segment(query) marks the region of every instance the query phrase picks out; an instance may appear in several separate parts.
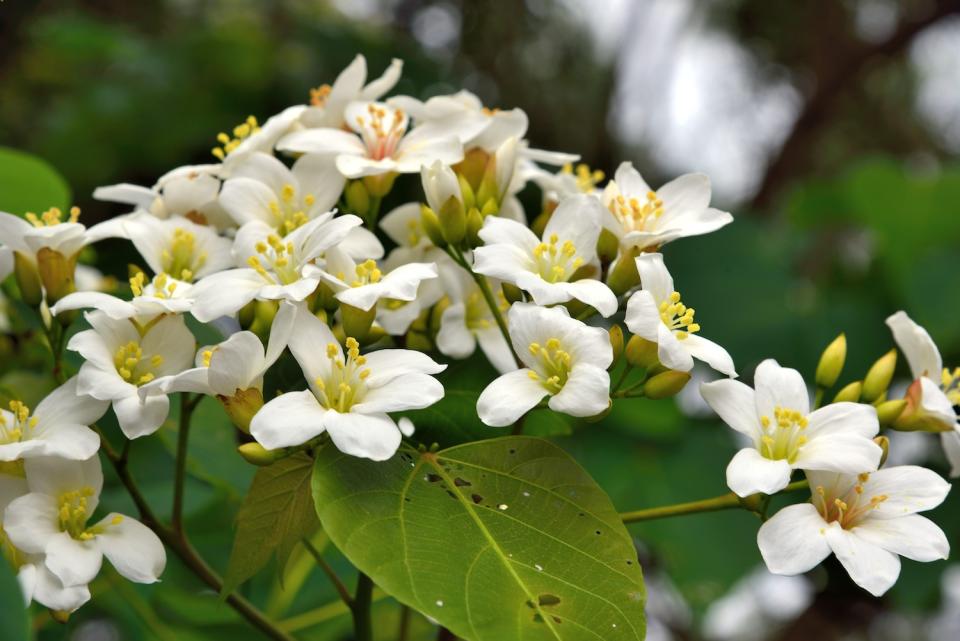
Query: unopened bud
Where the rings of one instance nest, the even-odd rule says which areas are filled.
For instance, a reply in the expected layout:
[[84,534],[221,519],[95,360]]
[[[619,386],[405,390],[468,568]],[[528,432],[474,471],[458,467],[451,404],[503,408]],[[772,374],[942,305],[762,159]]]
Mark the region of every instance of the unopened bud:
[[907,405],[906,399],[897,399],[884,402],[876,406],[876,410],[880,427],[886,427],[892,425],[899,417],[903,412]]
[[597,256],[603,264],[608,264],[615,259],[619,250],[619,240],[615,234],[604,228],[600,233],[597,244]]
[[888,457],[889,453],[889,448],[890,442],[888,437],[884,436],[877,436],[872,440],[881,448],[882,452],[880,461],[878,467],[882,467],[885,463]]
[[52,305],[65,296],[76,291],[74,279],[75,268],[78,254],[68,257],[59,252],[48,247],[43,247],[37,253],[38,269],[41,281],[46,292],[46,298],[48,305]]
[[248,329],[253,323],[255,319],[256,306],[257,300],[252,300],[241,308],[238,313],[238,322],[243,329]]
[[58,623],[63,624],[68,623],[71,613],[65,610],[58,610],[50,609],[51,618]]
[[465,152],[463,160],[455,165],[453,168],[471,187],[474,192],[480,187],[490,155],[483,149],[479,147],[473,147]]
[[360,217],[365,219],[370,209],[370,196],[362,180],[355,180],[349,182],[344,191],[345,200],[349,211]]
[[458,173],[457,178],[461,193],[462,200],[464,208],[468,211],[477,207],[477,203],[474,191],[470,184],[464,176]]
[[833,399],[833,403],[846,402],[858,402],[862,392],[863,383],[859,381],[855,381],[842,388]]
[[346,337],[352,337],[362,343],[366,343],[376,314],[376,305],[372,305],[369,310],[365,311],[350,305],[342,304],[340,308],[343,328]]
[[512,283],[502,282],[501,287],[505,299],[510,303],[522,302],[524,298],[522,290]]
[[250,442],[238,446],[238,451],[243,458],[248,462],[254,465],[261,466],[267,466],[286,455],[282,450],[268,450],[256,442]]
[[475,207],[470,209],[467,215],[467,231],[466,236],[468,245],[472,248],[476,248],[483,243],[479,236],[479,232],[482,228],[484,223],[484,218]]
[[547,208],[540,214],[536,217],[531,225],[531,231],[538,237],[542,237],[544,231],[552,216],[555,207]]
[[421,224],[425,232],[433,244],[440,248],[445,248],[447,244],[440,227],[439,219],[434,211],[426,205],[421,205]]
[[625,348],[625,337],[622,329],[618,324],[614,324],[609,328],[608,332],[613,355],[613,362],[614,364],[619,360],[623,353]]
[[459,245],[466,235],[466,213],[462,203],[454,196],[450,196],[437,213],[440,227],[444,238],[450,245]]
[[847,352],[847,345],[845,334],[841,333],[827,347],[822,354],[816,370],[815,381],[818,386],[822,388],[830,388],[835,384],[841,373],[844,366]]
[[619,297],[640,283],[640,278],[636,264],[636,259],[638,252],[634,247],[621,253],[619,258],[611,269],[606,282],[613,292]]
[[256,388],[237,389],[232,396],[217,395],[217,398],[223,406],[227,414],[235,426],[245,433],[249,433],[251,420],[264,404],[264,400],[261,391]]
[[659,364],[658,351],[657,343],[650,341],[639,336],[634,335],[627,342],[625,349],[625,354],[628,362],[631,366],[648,369]]
[[395,180],[398,175],[395,171],[382,174],[366,176],[362,179],[364,185],[372,198],[384,198],[391,190]]
[[669,370],[654,376],[646,381],[643,387],[643,392],[645,397],[656,400],[671,397],[680,392],[690,380],[691,376],[690,372],[683,372],[675,370]]
[[863,386],[863,401],[871,403],[885,394],[888,389],[893,376],[897,360],[897,353],[896,349],[892,349],[880,358],[872,365],[864,379]]
[[35,307],[39,306],[43,299],[43,292],[39,274],[36,265],[26,256],[18,252],[14,252],[14,268],[15,276],[23,302],[31,307]]
[[498,215],[500,211],[500,207],[498,202],[493,199],[489,199],[484,202],[480,211],[481,216],[485,218],[489,216]]
[[248,329],[255,334],[265,343],[267,342],[272,324],[279,308],[279,301],[273,300],[255,300],[253,308],[253,317]]

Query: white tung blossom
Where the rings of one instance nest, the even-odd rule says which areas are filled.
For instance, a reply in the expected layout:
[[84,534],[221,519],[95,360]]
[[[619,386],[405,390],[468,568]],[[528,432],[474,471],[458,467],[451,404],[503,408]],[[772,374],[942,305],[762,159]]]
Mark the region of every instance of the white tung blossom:
[[883,450],[871,439],[878,433],[879,425],[875,409],[868,405],[846,402],[836,403],[811,411],[807,388],[798,371],[780,366],[775,360],[767,359],[758,366],[754,378],[755,390],[737,380],[725,379],[703,384],[700,389],[703,397],[726,424],[749,439],[750,445],[738,451],[727,467],[727,483],[731,490],[741,497],[760,492],[770,495],[788,486],[792,470],[799,469],[854,474],[864,470],[876,470]]
[[4,528],[9,539],[18,549],[30,554],[43,555],[43,564],[65,587],[86,586],[97,576],[105,556],[122,576],[137,583],[152,583],[158,581],[166,562],[165,550],[157,535],[137,520],[112,512],[95,524],[87,524],[98,504],[103,481],[99,458],[93,457],[85,461],[69,461],[53,458],[28,459],[24,464],[29,493],[10,502],[4,513]]
[[427,407],[443,398],[443,386],[432,376],[446,368],[423,353],[401,349],[385,349],[361,355],[357,341],[347,337],[345,353],[327,325],[300,306],[288,345],[303,370],[309,386],[307,390],[282,394],[264,405],[251,421],[251,433],[260,444],[269,449],[300,445],[326,432],[339,450],[349,455],[377,460],[386,460],[396,452],[401,440],[401,430],[408,423],[397,424],[388,413]]
[[942,503],[951,486],[932,471],[914,466],[900,466],[854,475],[808,471],[807,477],[812,491],[811,501],[782,509],[765,523],[758,533],[758,545],[770,572],[791,575],[809,571],[833,552],[854,582],[875,596],[883,595],[896,581],[900,571],[900,556],[923,562],[945,559],[949,553],[949,544],[942,530],[931,521],[916,513],[932,509]]
[[166,273],[161,273],[148,282],[142,271],[129,280],[133,298],[127,301],[106,293],[97,291],[79,291],[67,295],[50,308],[50,312],[55,316],[65,311],[83,309],[97,309],[113,319],[134,319],[138,324],[142,325],[161,315],[168,314],[179,314],[190,310],[193,305],[192,286],[188,283],[169,278]]
[[549,395],[549,409],[578,417],[593,416],[607,409],[610,403],[608,370],[613,358],[609,335],[601,328],[590,327],[570,317],[564,307],[546,308],[524,303],[515,303],[508,312],[508,326],[512,344],[524,367],[500,376],[484,389],[477,402],[478,415],[485,424],[496,427],[511,425]]
[[549,305],[566,302],[575,299],[593,307],[605,317],[612,315],[618,308],[616,296],[605,284],[584,274],[584,270],[595,268],[596,246],[600,231],[601,204],[594,196],[581,195],[564,200],[552,215],[540,239],[527,227],[514,221],[495,216],[488,216],[479,234],[485,245],[474,250],[474,271],[512,284],[528,292],[537,305]]
[[682,302],[680,293],[674,289],[674,281],[664,265],[662,254],[642,254],[635,259],[642,286],[628,301],[625,322],[630,332],[657,344],[659,361],[669,369],[688,372],[693,368],[694,358],[703,361],[719,372],[732,377],[737,376],[733,362],[726,350],[717,344],[698,335],[701,326],[695,322],[695,310]]
[[357,55],[351,63],[338,75],[332,86],[325,84],[311,91],[310,104],[300,116],[300,123],[307,128],[342,128],[345,124],[345,110],[350,103],[358,101],[376,101],[395,86],[401,75],[403,62],[395,58],[380,77],[367,83],[367,64],[364,55]]

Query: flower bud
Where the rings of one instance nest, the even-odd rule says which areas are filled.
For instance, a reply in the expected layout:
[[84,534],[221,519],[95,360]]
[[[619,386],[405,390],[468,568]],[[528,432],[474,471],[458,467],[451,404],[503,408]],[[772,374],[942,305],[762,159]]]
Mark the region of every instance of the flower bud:
[[883,427],[891,426],[899,417],[903,412],[907,405],[907,401],[903,399],[885,401],[876,406],[879,424]]
[[253,317],[248,329],[259,337],[265,343],[267,342],[272,324],[279,308],[279,301],[273,300],[255,300],[253,307]]
[[897,353],[896,349],[892,349],[880,358],[872,365],[864,379],[863,386],[863,401],[871,403],[884,395],[889,387],[896,366],[897,358]]
[[882,455],[878,467],[882,467],[885,463],[888,457],[889,453],[889,448],[890,442],[888,437],[884,436],[876,436],[873,440],[882,450]]
[[597,256],[603,264],[608,264],[616,258],[619,248],[619,240],[616,235],[607,229],[602,229],[599,236],[597,244]]
[[244,433],[249,433],[250,423],[255,414],[262,408],[264,401],[261,390],[255,388],[241,389],[236,390],[233,396],[217,395],[218,400],[235,426]]
[[38,269],[46,294],[47,305],[52,305],[65,296],[76,291],[74,279],[75,268],[78,254],[68,257],[59,252],[48,247],[43,247],[37,253]]
[[501,288],[505,299],[510,303],[522,302],[524,299],[523,292],[515,285],[511,283],[503,282]]
[[847,345],[845,334],[841,333],[837,338],[832,341],[823,352],[817,367],[815,377],[815,381],[818,386],[822,388],[830,388],[835,384],[844,366],[847,352]]
[[445,248],[447,244],[440,227],[439,219],[434,211],[426,205],[421,205],[421,224],[425,232],[433,244],[440,248]]
[[618,324],[614,324],[608,330],[613,356],[613,362],[614,364],[619,360],[623,353],[625,348],[625,337],[622,329]]
[[50,609],[49,611],[52,619],[60,624],[68,624],[71,614],[71,612],[64,610],[56,610]]
[[342,304],[340,308],[343,328],[346,337],[352,337],[362,343],[366,343],[376,314],[376,305],[371,306],[369,310],[365,311],[350,305]]
[[246,461],[254,465],[261,466],[267,466],[280,459],[285,454],[283,450],[268,450],[256,442],[250,442],[238,446],[238,452]]
[[472,248],[482,245],[482,241],[479,236],[479,230],[483,227],[484,219],[480,212],[475,207],[470,209],[467,215],[467,232],[466,236],[468,245]]
[[622,252],[610,272],[607,279],[607,283],[613,292],[619,297],[640,283],[640,279],[635,260],[638,252],[634,247],[629,250]]
[[446,242],[452,245],[459,245],[466,235],[466,214],[462,203],[454,196],[450,196],[442,205],[439,212],[437,212],[441,231]]
[[658,351],[658,347],[656,343],[645,339],[639,336],[634,335],[627,342],[625,349],[625,353],[628,363],[635,367],[646,369],[653,367],[659,364]]
[[462,200],[464,208],[468,211],[478,207],[476,197],[473,189],[470,184],[464,176],[458,173],[457,178],[461,193]]
[[369,193],[361,180],[355,180],[349,182],[344,191],[344,195],[347,206],[350,211],[360,217],[365,219],[370,209],[370,198]]
[[465,152],[463,160],[452,168],[470,185],[473,192],[479,189],[490,155],[486,151],[479,147],[473,147]]
[[243,329],[249,329],[255,320],[256,302],[258,301],[254,300],[248,303],[238,311],[238,322]]
[[35,307],[39,306],[43,299],[43,292],[39,274],[36,265],[24,255],[18,252],[14,252],[14,271],[16,280],[24,303],[31,307]]
[[372,198],[376,198],[381,199],[387,195],[391,190],[395,180],[398,175],[395,171],[387,173],[363,177],[363,183]]
[[863,383],[859,381],[855,381],[842,388],[833,399],[833,403],[846,402],[858,402],[862,392]]
[[530,227],[532,232],[538,237],[542,237],[545,229],[551,217],[555,207],[547,208],[540,214],[536,217]]
[[690,372],[683,372],[675,370],[669,370],[654,376],[645,382],[643,388],[643,392],[645,397],[656,400],[671,397],[680,392],[690,380],[691,376]]
[[937,433],[954,431],[955,427],[955,417],[948,420],[944,417],[930,412],[923,407],[922,388],[921,380],[917,378],[908,388],[905,396],[906,406],[890,426],[894,429],[900,431],[921,431]]

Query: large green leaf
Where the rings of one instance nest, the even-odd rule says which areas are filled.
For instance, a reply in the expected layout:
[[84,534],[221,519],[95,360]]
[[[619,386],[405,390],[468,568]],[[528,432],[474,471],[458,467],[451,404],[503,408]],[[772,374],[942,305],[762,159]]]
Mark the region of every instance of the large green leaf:
[[3,633],[2,638],[6,641],[28,641],[31,637],[29,630],[29,612],[24,606],[22,594],[11,566],[3,556],[2,552],[3,534],[0,532],[0,620]]
[[305,454],[282,459],[258,470],[237,516],[237,531],[224,581],[222,594],[227,594],[259,571],[276,555],[279,567],[283,568],[295,545],[316,528],[316,520],[313,513],[310,485],[312,462]]
[[518,436],[471,443],[432,453],[404,449],[388,462],[376,463],[344,455],[329,445],[318,454],[313,479],[313,493],[321,523],[332,540],[356,566],[397,599],[438,620],[458,636],[471,641],[627,641],[640,641],[645,633],[643,580],[633,543],[606,494],[573,459],[560,448],[542,439]]
[[35,156],[9,148],[0,147],[0,210],[19,215],[28,211],[41,212],[51,207],[55,206],[65,210],[70,204],[70,189],[63,177],[47,162]]

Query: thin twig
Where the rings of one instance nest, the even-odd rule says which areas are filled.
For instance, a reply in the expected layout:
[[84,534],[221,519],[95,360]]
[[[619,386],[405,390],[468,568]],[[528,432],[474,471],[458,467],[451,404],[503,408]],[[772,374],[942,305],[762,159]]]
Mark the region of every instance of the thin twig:
[[353,607],[354,600],[346,587],[329,564],[323,559],[322,554],[312,543],[309,539],[305,538],[301,540],[305,548],[311,555],[315,561],[334,586],[344,604],[351,608]]

